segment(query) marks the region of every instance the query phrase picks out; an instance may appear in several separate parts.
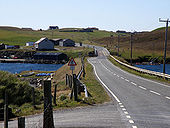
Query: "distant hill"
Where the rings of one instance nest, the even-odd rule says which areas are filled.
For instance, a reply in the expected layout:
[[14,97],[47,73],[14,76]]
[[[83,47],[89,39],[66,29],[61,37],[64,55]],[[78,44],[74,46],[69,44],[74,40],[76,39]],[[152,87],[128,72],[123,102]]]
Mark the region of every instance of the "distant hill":
[[[111,33],[112,32],[104,31],[95,31],[91,33],[87,32],[81,33],[83,32],[61,32],[58,30],[45,30],[41,31],[31,30],[30,32],[30,28],[21,28],[5,26],[0,26],[0,43],[3,43],[11,45],[25,45],[26,42],[34,42],[38,40],[43,37],[46,37],[50,39],[62,38],[65,39],[71,39],[75,41],[76,43],[83,42],[89,42],[94,39],[100,39],[98,38],[109,37]],[[74,28],[64,28],[61,30],[65,30],[67,29],[72,30],[76,29]],[[82,28],[75,28],[77,29],[81,29]]]
[[[164,45],[165,39],[165,28],[158,28],[153,31],[149,32],[145,32],[137,33],[134,35],[133,36],[133,58],[138,58],[139,56],[143,56],[148,55],[154,57],[159,56],[163,56]],[[120,54],[125,58],[129,58],[130,56],[130,34],[124,36],[120,36],[120,45],[119,43],[120,49]],[[110,37],[105,37],[100,39],[96,39],[95,42],[97,42],[101,44],[105,44],[111,51],[117,52],[117,45],[118,39],[117,34],[116,36]],[[167,52],[167,56],[170,57],[170,29],[169,27],[168,39]]]

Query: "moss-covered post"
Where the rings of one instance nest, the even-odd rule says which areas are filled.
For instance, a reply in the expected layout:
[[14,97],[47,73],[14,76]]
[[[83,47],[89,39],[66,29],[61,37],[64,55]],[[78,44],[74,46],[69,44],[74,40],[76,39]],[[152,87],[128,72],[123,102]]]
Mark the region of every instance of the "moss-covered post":
[[51,79],[46,79],[48,80],[44,80],[44,109],[43,124],[43,128],[54,128],[53,115],[52,105],[52,101],[51,86]]

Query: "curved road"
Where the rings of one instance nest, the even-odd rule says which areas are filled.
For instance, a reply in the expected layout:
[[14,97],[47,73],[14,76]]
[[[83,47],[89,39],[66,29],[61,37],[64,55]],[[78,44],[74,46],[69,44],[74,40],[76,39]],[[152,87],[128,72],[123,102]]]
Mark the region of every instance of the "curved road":
[[[126,72],[114,66],[111,62],[107,60],[107,56],[109,55],[108,51],[104,48],[100,47],[95,47],[98,51],[99,56],[94,58],[90,58],[88,61],[93,65],[95,73],[98,79],[109,92],[116,102],[106,103],[108,104],[94,106],[63,110],[54,112],[54,121],[55,127],[66,128],[66,127],[70,128],[74,127],[81,128],[87,128],[91,127],[96,128],[170,128],[170,86],[136,76]],[[35,115],[26,117],[26,128],[37,128],[42,127],[43,114],[38,114],[40,115]],[[17,121],[9,121],[9,128],[17,128]],[[0,123],[0,127],[3,127],[3,123]],[[94,47],[93,45],[89,47]]]
[[106,56],[109,55],[106,49],[100,47],[96,47],[98,50],[99,57],[89,59],[89,62],[95,67],[95,71],[100,82],[106,86],[112,94],[113,96],[117,101],[121,110],[129,121],[133,128],[170,128],[170,86],[153,81],[149,80],[133,75],[122,70],[113,65],[110,61],[107,60]]

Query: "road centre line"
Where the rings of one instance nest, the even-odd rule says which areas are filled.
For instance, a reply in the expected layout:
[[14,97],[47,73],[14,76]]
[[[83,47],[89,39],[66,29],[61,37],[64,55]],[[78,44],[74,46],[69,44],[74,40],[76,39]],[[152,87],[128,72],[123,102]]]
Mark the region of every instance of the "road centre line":
[[128,114],[130,114],[126,111],[123,113]]
[[165,98],[166,98],[170,100],[170,97],[166,96]]
[[144,90],[148,90],[147,89],[141,86],[137,86],[140,88]]
[[124,108],[124,106],[122,105],[119,107]]
[[[119,104],[120,105],[123,107],[124,107],[118,98],[107,86],[100,78],[97,73],[96,70],[95,66],[88,60],[89,63],[93,66],[95,74],[96,74],[96,76],[98,79],[102,84],[110,93],[116,100]],[[130,114],[126,111],[123,112],[128,116],[126,116],[127,118],[131,118],[131,117],[127,115]],[[135,122],[133,120],[129,120],[129,123],[133,124]],[[132,128],[138,128],[136,126],[132,126]],[[122,108],[122,110],[127,110],[124,108]],[[101,64],[103,65],[102,62]],[[108,70],[107,67],[106,69]],[[112,73],[110,70],[109,71]],[[116,74],[115,73],[115,75],[116,75]]]
[[126,111],[126,109],[124,108],[121,109],[124,111]]
[[128,115],[126,117],[130,119],[132,117]]
[[150,92],[155,94],[158,95],[162,95],[160,93],[150,90]]
[[129,120],[129,124],[130,122],[131,124],[135,122],[133,120]]
[[132,82],[131,83],[131,84],[136,85],[138,85],[136,83]]
[[122,76],[121,79],[124,79]]
[[125,81],[129,82],[128,78],[127,80],[126,78]]

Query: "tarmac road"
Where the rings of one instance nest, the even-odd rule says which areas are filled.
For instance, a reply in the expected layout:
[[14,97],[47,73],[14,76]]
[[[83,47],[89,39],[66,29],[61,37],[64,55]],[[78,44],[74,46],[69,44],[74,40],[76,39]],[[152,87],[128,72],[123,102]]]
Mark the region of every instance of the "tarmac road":
[[119,106],[126,115],[126,117],[129,121],[133,128],[170,128],[170,86],[160,83],[142,78],[123,71],[115,66],[109,62],[105,56],[109,55],[108,54],[107,50],[103,48],[99,47],[96,49],[98,49],[99,57],[97,58],[93,58],[89,59],[89,62],[91,62],[95,68],[95,71],[99,80],[105,85],[109,88],[110,92],[114,94],[112,95],[117,101],[120,106]]

